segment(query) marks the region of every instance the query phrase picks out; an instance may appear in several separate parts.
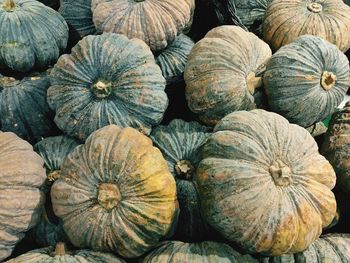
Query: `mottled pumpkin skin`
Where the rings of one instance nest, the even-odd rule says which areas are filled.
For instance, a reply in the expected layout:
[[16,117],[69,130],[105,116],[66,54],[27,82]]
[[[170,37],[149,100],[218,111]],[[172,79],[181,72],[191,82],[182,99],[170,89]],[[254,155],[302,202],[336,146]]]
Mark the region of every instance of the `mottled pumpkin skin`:
[[20,137],[32,143],[34,143],[44,137],[57,133],[57,128],[54,122],[54,114],[49,107],[46,100],[47,95],[47,90],[50,84],[49,82],[49,78],[46,72],[41,73],[34,73],[20,80],[10,77],[4,76],[0,74],[0,122],[3,131],[10,131],[15,133]]
[[[239,110],[247,110],[256,108],[253,95],[255,91],[261,84],[261,76],[257,76],[267,61],[271,56],[271,51],[268,45],[253,34],[245,31],[239,27],[235,26],[221,26],[210,30],[204,38],[195,44],[188,58],[188,62],[186,66],[184,76],[186,84],[186,96],[189,107],[194,113],[196,113],[201,121],[208,125],[214,125],[222,118],[229,113]],[[252,74],[253,78],[249,79]]]
[[11,132],[0,132],[0,224],[0,262],[9,256],[17,243],[24,237],[24,233],[34,226],[38,221],[42,211],[44,200],[44,195],[39,189],[45,181],[45,171],[43,167],[43,160],[33,150],[31,145],[27,142],[21,139]]
[[[304,127],[308,127],[315,123],[323,120],[333,113],[342,101],[350,85],[350,79],[349,62],[346,56],[335,46],[319,37],[307,35],[298,38],[294,42],[283,47],[275,53],[269,61],[263,79],[270,109],[280,114],[292,122]],[[334,74],[335,77],[329,79],[332,84],[328,87],[322,82],[326,72]]]
[[56,62],[60,54],[66,48],[68,37],[68,27],[62,16],[52,9],[37,1],[33,0],[15,0],[16,8],[11,11],[5,11],[4,6],[5,0],[0,0],[0,48],[0,67],[7,67],[17,71],[24,72],[28,71],[35,67],[42,68],[47,66]]
[[205,241],[200,243],[185,243],[178,241],[170,241],[162,243],[162,245],[155,249],[144,258],[141,262],[144,263],[233,263],[257,263],[258,261],[249,255],[243,255],[236,251],[226,244],[209,241]]
[[340,50],[344,52],[350,48],[350,7],[344,4],[343,0],[297,0],[293,1],[285,0],[276,0],[268,6],[263,24],[263,36],[265,41],[270,44],[273,50],[277,50],[282,46],[291,43],[298,37],[302,35],[314,35],[319,36],[336,45]]
[[168,100],[165,91],[165,80],[159,67],[155,62],[154,57],[148,46],[140,40],[134,39],[130,40],[121,35],[110,33],[97,36],[87,36],[74,47],[71,54],[61,56],[50,75],[51,86],[48,90],[48,102],[51,108],[56,112],[55,121],[58,127],[69,135],[84,140],[94,131],[109,124],[116,124],[122,127],[129,126],[138,129],[144,133],[149,134],[151,127],[156,125],[161,121],[168,104]]
[[129,38],[137,38],[143,40],[154,51],[158,51],[164,49],[170,43],[174,41],[176,36],[184,30],[186,31],[191,23],[195,4],[195,0],[180,0],[176,1],[168,0],[155,1],[151,0],[136,1],[122,0],[92,0],[93,21],[98,32],[108,32],[117,33],[125,35]]
[[77,147],[70,153],[61,166],[61,177],[52,185],[51,197],[55,214],[64,220],[64,228],[72,243],[78,247],[88,247],[95,250],[112,251],[126,257],[136,257],[142,255],[158,243],[169,231],[176,212],[176,188],[175,181],[168,170],[167,164],[159,150],[152,146],[152,141],[134,129],[130,128],[121,129],[114,125],[109,125],[93,133],[87,140],[85,144]]
[[325,137],[324,143],[322,146],[321,152],[330,162],[333,166],[336,172],[339,186],[347,192],[350,192],[350,102],[348,102],[342,110],[342,111],[335,113],[332,117],[328,131]]
[[293,124],[289,124],[287,120],[279,115],[262,110],[234,112],[222,119],[215,127],[214,131],[202,148],[202,159],[198,167],[196,176],[203,215],[208,223],[226,238],[236,243],[250,253],[259,253],[267,255],[279,255],[304,251],[321,233],[323,228],[329,225],[335,216],[336,210],[336,200],[331,190],[335,185],[336,178],[334,170],[327,160],[318,153],[317,144],[307,130]]
[[155,53],[155,57],[156,63],[160,66],[163,75],[166,80],[168,85],[172,84],[181,80],[187,61],[188,56],[194,44],[191,38],[183,34],[178,35],[174,41],[168,45],[165,49],[156,54]]

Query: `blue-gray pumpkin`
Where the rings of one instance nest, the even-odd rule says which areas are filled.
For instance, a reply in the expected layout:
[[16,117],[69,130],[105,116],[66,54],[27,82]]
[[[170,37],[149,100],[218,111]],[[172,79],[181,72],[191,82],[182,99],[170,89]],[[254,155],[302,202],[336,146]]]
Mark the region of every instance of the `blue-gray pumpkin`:
[[269,61],[263,79],[270,109],[280,114],[292,122],[304,127],[308,127],[315,123],[324,119],[333,113],[342,101],[350,85],[350,75],[349,62],[346,56],[334,45],[316,36],[306,35],[300,37],[293,42],[283,47],[275,53]]
[[161,121],[169,101],[165,92],[165,80],[159,67],[156,63],[153,55],[149,48],[143,41],[136,39],[130,40],[124,36],[111,33],[106,33],[98,36],[88,36],[81,40],[72,50],[71,55],[62,55],[50,73],[51,86],[48,90],[48,101],[51,108],[56,112],[55,121],[58,127],[69,135],[84,140],[94,131],[109,124],[116,124],[121,127],[133,127],[148,135],[152,126],[156,125]]
[[35,67],[39,68],[43,68],[56,62],[60,54],[65,50],[68,39],[68,27],[64,19],[59,13],[39,2],[34,0],[0,0],[0,66],[5,67],[22,72],[26,72]]

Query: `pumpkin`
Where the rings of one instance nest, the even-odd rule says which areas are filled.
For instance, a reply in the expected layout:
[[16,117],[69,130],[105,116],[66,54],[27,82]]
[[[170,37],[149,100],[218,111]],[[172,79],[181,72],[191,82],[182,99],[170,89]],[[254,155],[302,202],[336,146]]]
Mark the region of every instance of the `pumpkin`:
[[43,207],[44,199],[44,195],[39,189],[45,181],[45,171],[43,167],[43,160],[33,150],[31,145],[27,142],[21,139],[12,132],[0,132],[0,208],[1,212],[0,217],[0,262],[10,255],[16,244],[24,237],[24,233],[34,226],[38,222]]
[[244,255],[236,251],[226,244],[210,241],[206,241],[199,243],[185,243],[178,241],[169,241],[164,243],[155,249],[144,258],[141,262],[144,263],[200,263],[204,262],[209,263],[257,263],[258,261],[249,255]]
[[97,36],[87,36],[74,47],[71,54],[61,56],[50,75],[51,86],[48,90],[48,102],[51,108],[56,112],[55,119],[57,126],[67,134],[78,139],[84,140],[94,131],[109,124],[116,124],[122,127],[132,126],[149,135],[151,128],[160,122],[167,107],[168,101],[165,91],[165,81],[159,67],[155,62],[154,57],[148,46],[140,40],[134,39],[130,40],[121,35],[110,33]]
[[20,137],[32,143],[35,143],[43,137],[58,133],[58,130],[54,122],[54,114],[50,109],[47,103],[46,98],[47,90],[50,84],[49,82],[49,78],[46,72],[41,73],[33,73],[23,79],[0,75],[0,122],[3,131],[10,131],[15,133]]
[[186,66],[184,76],[186,84],[186,96],[189,107],[199,118],[203,122],[208,125],[214,125],[222,118],[229,113],[239,110],[248,110],[256,107],[253,95],[257,89],[262,86],[261,72],[262,72],[265,64],[271,55],[271,51],[267,44],[251,33],[245,31],[239,27],[235,26],[221,26],[210,30],[204,38],[195,44],[188,58],[188,62]]
[[0,30],[1,34],[0,41],[0,67],[7,67],[20,72],[26,72],[35,67],[39,68],[43,68],[56,62],[60,54],[66,48],[68,37],[68,27],[62,16],[52,9],[37,1],[33,0],[0,0]]
[[159,150],[152,146],[152,141],[136,130],[129,127],[122,129],[114,125],[109,125],[91,134],[84,144],[76,147],[66,158],[61,167],[61,175],[54,183],[51,190],[51,197],[54,213],[64,221],[64,229],[73,245],[80,247],[87,247],[96,250],[111,251],[128,258],[140,256],[157,244],[170,230],[176,213],[176,188],[175,181],[168,170],[167,164]]
[[340,112],[336,112],[332,117],[328,131],[325,137],[324,144],[322,145],[321,152],[330,162],[333,166],[336,172],[339,186],[347,192],[350,192],[350,100]]
[[282,46],[291,43],[298,37],[302,35],[313,35],[321,37],[337,46],[340,50],[344,52],[350,48],[350,7],[345,4],[342,0],[296,0],[292,1],[286,0],[275,0],[268,6],[263,24],[263,36],[265,41],[270,44],[273,50],[277,50]]
[[201,151],[201,160],[197,170],[196,177],[201,203],[202,213],[207,222],[224,237],[236,243],[249,253],[257,253],[276,256],[288,253],[295,253],[305,250],[321,233],[323,228],[328,226],[336,215],[336,200],[331,190],[335,185],[336,177],[333,168],[325,158],[319,154],[317,144],[307,130],[297,125],[291,124],[280,115],[262,110],[237,111],[226,116],[215,126],[213,134],[208,138]]
[[92,0],[92,4],[91,9],[93,13],[93,22],[98,32],[108,32],[117,33],[125,35],[129,38],[137,38],[142,40],[150,46],[151,50],[158,51],[167,47],[169,43],[173,42],[176,36],[184,30],[186,31],[191,23],[195,4],[195,0],[179,0],[175,2],[170,0],[157,1],[145,0],[137,0],[133,1],[125,0]]
[[41,262],[54,263],[58,262],[80,263],[125,263],[125,261],[112,254],[93,251],[84,249],[85,250],[67,250],[64,243],[60,242],[54,247],[54,246],[33,250],[26,253],[8,261],[5,263],[34,263]]
[[350,5],[350,0],[345,0],[344,2],[348,5]]
[[350,84],[349,62],[346,56],[335,46],[319,37],[308,35],[300,37],[293,42],[283,47],[274,54],[267,64],[265,73],[263,79],[270,109],[280,114],[285,117],[290,121],[304,127],[310,126],[317,122],[321,121],[333,113],[342,101]]
[[187,61],[187,58],[194,44],[194,43],[190,38],[183,34],[178,35],[174,41],[168,45],[165,49],[160,52],[155,54],[155,58],[156,62],[162,70],[162,73],[167,82],[167,85],[169,85],[179,81],[182,77]]
[[306,128],[314,138],[315,137],[322,135],[326,133],[328,128],[327,127],[322,121],[320,122],[318,122],[309,127]]

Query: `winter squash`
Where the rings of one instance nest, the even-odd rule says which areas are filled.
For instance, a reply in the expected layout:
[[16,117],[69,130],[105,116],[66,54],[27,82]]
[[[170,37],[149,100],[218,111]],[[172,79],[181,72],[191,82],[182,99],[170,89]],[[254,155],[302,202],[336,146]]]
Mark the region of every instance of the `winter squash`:
[[125,35],[129,38],[137,38],[142,40],[150,47],[152,51],[158,51],[164,49],[170,43],[174,41],[175,37],[184,30],[187,30],[192,21],[192,17],[195,4],[195,0],[180,0],[176,1],[166,0],[161,1],[139,0],[132,1],[124,0],[92,0],[93,22],[98,32],[108,32],[117,33]]
[[24,237],[24,233],[34,226],[38,222],[43,207],[44,199],[44,195],[39,189],[45,181],[45,171],[43,167],[43,160],[33,150],[31,145],[27,142],[21,139],[11,132],[0,132],[0,208],[1,212],[0,219],[0,262],[10,255],[16,244]]
[[267,65],[263,80],[268,99],[269,105],[271,110],[276,112],[287,118],[291,122],[307,128],[317,122],[321,121],[333,113],[342,101],[350,85],[350,79],[349,62],[346,56],[335,46],[319,37],[307,35],[300,37],[293,42],[283,47],[273,55]]
[[160,151],[152,146],[152,142],[149,138],[132,128],[121,129],[115,125],[110,125],[96,131],[89,136],[84,145],[77,146],[67,157],[61,167],[61,175],[52,186],[51,195],[54,213],[63,220],[65,231],[73,245],[77,247],[88,247],[94,250],[111,251],[128,258],[140,256],[157,244],[170,230],[176,213],[176,189],[175,182]]
[[226,116],[215,126],[214,131],[203,146],[201,154],[202,158],[197,170],[196,176],[203,215],[207,222],[224,237],[236,243],[248,252],[276,256],[288,253],[296,253],[305,250],[314,240],[320,236],[322,229],[331,223],[336,213],[336,200],[331,190],[335,185],[336,178],[333,168],[325,158],[319,154],[317,144],[307,130],[297,125],[291,124],[283,117],[274,113],[263,110],[237,111]]
[[286,0],[275,0],[268,6],[263,24],[263,36],[265,41],[270,44],[273,50],[277,50],[282,46],[291,43],[298,37],[302,35],[313,35],[321,37],[337,46],[340,50],[344,52],[350,48],[350,7],[345,4],[342,0],[296,0],[292,1]]
[[330,162],[333,166],[336,172],[339,186],[345,191],[350,192],[350,102],[348,102],[343,109],[339,112],[335,113],[332,117],[328,131],[325,137],[324,143],[322,146],[321,152]]
[[210,241],[206,241],[199,243],[185,243],[178,241],[168,241],[163,243],[158,247],[148,254],[141,262],[144,263],[200,263],[204,262],[209,263],[258,263],[258,261],[249,255],[244,255],[236,251],[232,248],[226,244]]
[[327,127],[322,121],[320,122],[318,122],[309,127],[306,128],[314,138],[315,137],[322,135],[326,133],[328,128]]
[[0,0],[0,32],[1,32],[0,43],[1,50],[0,55],[0,67],[5,67],[22,72],[26,72],[35,67],[39,68],[43,68],[56,62],[60,54],[66,48],[68,37],[68,27],[62,16],[52,9],[37,1],[33,0]]
[[168,165],[169,170],[176,180],[177,196],[179,202],[180,212],[178,220],[178,226],[175,233],[175,238],[178,239],[191,242],[196,241],[200,241],[206,235],[206,226],[202,219],[201,215],[200,202],[196,185],[194,181],[195,173],[199,160],[199,150],[210,134],[210,129],[195,122],[186,122],[179,119],[174,119],[166,126],[158,126],[152,131],[151,136],[155,146],[160,149]]
[[141,41],[136,39],[129,40],[124,36],[110,33],[97,36],[87,36],[74,47],[71,54],[61,56],[50,75],[51,86],[48,90],[48,102],[51,108],[56,112],[55,121],[58,127],[69,135],[84,140],[94,131],[109,124],[116,124],[122,127],[130,126],[138,129],[147,135],[151,128],[161,121],[168,104],[168,100],[165,91],[165,81],[152,53],[147,45]]
[[28,252],[16,258],[6,261],[6,263],[22,263],[53,262],[58,262],[81,263],[98,263],[126,263],[123,259],[119,258],[113,254],[93,251],[84,249],[85,250],[67,250],[65,243],[59,242],[55,247],[53,246],[48,247],[34,250]]
[[174,41],[169,44],[165,49],[155,54],[155,58],[156,62],[160,67],[163,75],[167,82],[167,85],[173,84],[181,79],[187,62],[187,58],[194,44],[194,43],[190,38],[183,34],[178,35]]
[[46,97],[47,90],[50,84],[48,76],[46,72],[41,73],[33,73],[23,79],[0,75],[0,122],[3,131],[10,131],[15,133],[20,137],[32,143],[36,142],[42,138],[58,132],[54,120],[54,114],[50,109],[46,101]]

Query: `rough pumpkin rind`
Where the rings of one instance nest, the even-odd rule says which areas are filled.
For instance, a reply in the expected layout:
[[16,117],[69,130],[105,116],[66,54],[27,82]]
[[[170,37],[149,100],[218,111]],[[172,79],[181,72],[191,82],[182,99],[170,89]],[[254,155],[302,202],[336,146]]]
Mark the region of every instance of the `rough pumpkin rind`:
[[262,110],[234,112],[222,119],[215,127],[214,131],[202,148],[202,159],[197,170],[197,183],[200,196],[203,215],[208,223],[226,238],[236,243],[250,253],[259,253],[267,255],[279,255],[304,251],[321,233],[323,228],[329,225],[335,216],[336,210],[336,200],[331,190],[335,185],[336,178],[334,170],[327,160],[319,154],[317,145],[309,132],[299,126],[290,123],[280,115]]

